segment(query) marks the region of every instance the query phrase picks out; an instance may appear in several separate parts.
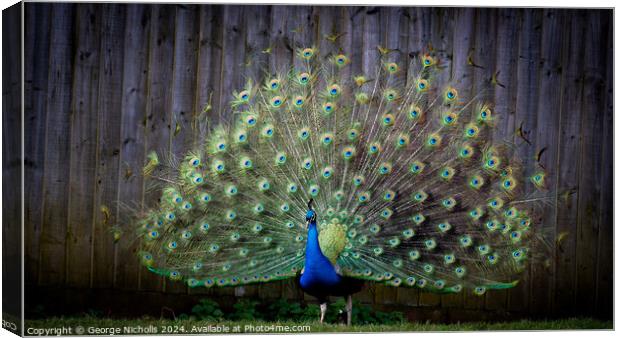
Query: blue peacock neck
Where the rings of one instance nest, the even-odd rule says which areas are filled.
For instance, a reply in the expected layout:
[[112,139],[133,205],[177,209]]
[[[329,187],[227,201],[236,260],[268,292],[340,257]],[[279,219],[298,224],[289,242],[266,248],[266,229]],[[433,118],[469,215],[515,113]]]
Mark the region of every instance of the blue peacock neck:
[[340,277],[331,263],[323,254],[320,247],[316,222],[314,220],[309,223],[308,232],[308,236],[306,246],[306,250],[304,272],[301,279],[302,288],[307,289],[318,287],[324,288],[337,285],[340,281]]
[[323,254],[320,247],[318,236],[318,231],[317,226],[315,221],[309,222],[306,247],[305,265],[306,269],[314,266],[322,261],[327,259]]

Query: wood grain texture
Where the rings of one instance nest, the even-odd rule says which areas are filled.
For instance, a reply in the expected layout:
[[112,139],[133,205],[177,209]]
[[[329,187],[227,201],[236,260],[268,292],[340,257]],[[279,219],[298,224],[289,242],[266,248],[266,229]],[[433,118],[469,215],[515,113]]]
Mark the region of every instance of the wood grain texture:
[[[613,130],[614,126],[613,121],[613,74],[612,70],[613,60],[613,34],[607,34],[607,51],[605,75],[605,96],[603,140],[601,171],[601,193],[600,202],[601,206],[600,213],[600,228],[598,240],[598,249],[597,266],[595,311],[598,316],[603,317],[609,316],[613,311],[613,297],[611,297],[614,288],[613,275],[613,261],[608,257],[613,257],[614,245],[613,241],[609,240],[610,234],[613,234],[613,200],[614,198],[612,189],[604,188],[613,186],[613,162],[609,159],[613,158],[613,144],[607,140],[613,139]],[[611,27],[612,19],[609,13],[603,13],[604,19]]]
[[[561,101],[562,65],[562,57],[561,53],[567,33],[564,28],[565,22],[565,11],[547,10],[543,12],[544,18],[542,29],[541,52],[542,63],[540,71],[539,94],[537,121],[536,149],[538,153],[544,151],[537,160],[536,166],[544,169],[547,174],[547,188],[551,191],[556,192],[558,171],[557,164],[558,149],[557,148],[558,130],[560,119]],[[542,315],[549,312],[550,299],[553,295],[553,286],[550,282],[554,272],[552,265],[554,251],[552,247],[547,257],[538,261],[533,265],[532,274],[534,278],[530,296],[530,312]],[[555,239],[555,223],[558,210],[554,208],[543,213],[538,221],[549,229],[542,234],[545,240],[552,243]],[[557,193],[550,197],[550,202],[555,204],[557,200]]]
[[[170,113],[170,123],[171,128],[169,153],[177,159],[182,160],[185,151],[190,148],[197,134],[196,123],[197,113],[195,109],[197,55],[199,40],[199,12],[197,6],[177,4],[174,8],[176,12],[175,21],[173,62],[173,71],[171,80],[171,105],[168,109]],[[182,282],[175,282],[164,280],[164,290],[176,293],[182,293],[187,292],[187,286]]]
[[76,30],[78,35],[74,58],[73,100],[72,105],[73,114],[71,123],[70,134],[71,150],[70,154],[69,167],[70,180],[69,185],[69,212],[67,220],[67,268],[66,272],[67,284],[74,287],[85,287],[90,285],[90,277],[91,247],[93,239],[92,227],[84,225],[91,224],[95,209],[93,196],[95,187],[96,172],[97,130],[97,119],[98,91],[93,89],[99,86],[100,52],[99,38],[101,21],[101,15],[94,4],[86,6],[78,6],[77,11]]
[[606,50],[601,46],[607,46],[607,37],[610,32],[609,27],[609,16],[599,10],[588,12],[585,42],[585,60],[589,60],[584,66],[584,87],[582,107],[582,136],[580,154],[580,162],[579,199],[577,227],[576,291],[576,307],[580,312],[594,313],[596,303],[594,297],[596,293],[597,256],[600,248],[598,241],[601,224],[600,213],[602,205],[600,200],[602,188],[601,183],[603,163],[602,152],[604,141],[604,114],[606,103],[606,89],[607,69],[606,65],[607,55]]
[[[23,171],[22,143],[23,121],[23,93],[22,68],[24,57],[21,52],[24,43],[21,39],[23,23],[22,15],[23,3],[18,3],[2,11],[2,46],[3,50],[2,59],[2,131],[3,135],[2,146],[2,165],[3,175],[2,194],[4,211],[2,215],[2,254],[3,262],[2,267],[3,281],[2,290],[3,294],[2,303],[2,310],[5,315],[9,314],[14,318],[21,318],[22,306],[21,298],[23,289],[22,270],[22,217],[23,195],[22,191]],[[15,323],[18,328],[13,332],[21,335],[21,320]]]
[[[611,317],[612,267],[612,164],[613,108],[611,10],[425,8],[367,7],[72,4],[27,3],[26,10],[25,128],[29,131],[24,145],[27,183],[25,190],[26,284],[186,293],[185,284],[170,282],[141,268],[136,258],[137,243],[115,242],[109,228],[116,225],[131,238],[130,210],[154,206],[160,194],[139,174],[148,151],[172,152],[178,156],[205,136],[207,127],[231,117],[227,103],[233,91],[241,89],[248,77],[259,78],[293,64],[296,49],[315,45],[322,55],[344,52],[352,61],[343,74],[374,76],[380,46],[397,51],[388,53],[386,59],[399,62],[404,75],[409,73],[408,63],[419,53],[431,51],[448,66],[437,81],[453,81],[462,97],[482,93],[478,98],[493,101],[496,119],[494,138],[508,140],[527,168],[537,165],[533,154],[545,147],[540,163],[547,169],[550,199],[558,204],[543,205],[541,222],[551,247],[546,264],[531,264],[517,287],[506,292],[490,292],[483,298],[466,293],[440,296],[413,289],[394,289],[372,284],[356,297],[364,303],[422,305],[432,316],[456,317],[485,310],[545,316],[592,315]],[[225,297],[304,298],[291,281],[238,289],[191,289],[190,293]],[[110,210],[110,218],[100,210],[103,205]],[[207,104],[212,110],[200,115]]]
[[47,94],[47,109],[45,132],[45,151],[42,188],[41,215],[41,232],[39,252],[38,279],[40,285],[60,285],[66,283],[66,231],[68,212],[69,173],[66,162],[70,155],[70,144],[68,133],[70,129],[72,112],[71,106],[72,94],[72,81],[73,73],[66,71],[72,68],[73,62],[75,6],[68,4],[51,7],[52,16],[50,32],[50,49]]
[[[39,250],[40,246],[41,224],[43,171],[45,154],[45,128],[47,108],[47,97],[50,42],[50,19],[51,11],[48,4],[34,5],[26,3],[25,8],[26,21],[34,24],[25,26],[26,41],[25,48],[25,94],[24,129],[30,131],[24,138],[24,171],[29,183],[24,186],[24,199],[25,203],[24,220],[25,243],[29,243],[25,247],[25,284],[33,285],[38,283]],[[34,46],[39,46],[35,50]]]
[[[172,129],[168,107],[171,101],[171,93],[169,89],[169,80],[172,76],[174,40],[175,14],[174,7],[167,5],[148,6],[151,13],[148,60],[147,102],[146,113],[145,148],[146,152],[154,151],[160,154],[168,149]],[[140,284],[142,289],[156,291],[161,291],[163,286],[163,277],[153,274],[141,268]],[[159,197],[159,193],[149,184],[145,184],[144,204],[148,206],[154,205]]]
[[[134,290],[138,290],[141,266],[138,260],[138,242],[127,240],[133,237],[132,221],[133,217],[132,210],[143,210],[142,196],[144,187],[141,172],[145,159],[145,142],[148,69],[148,59],[151,12],[148,7],[137,5],[130,5],[127,9],[124,37],[123,75],[122,84],[122,105],[120,161],[118,176],[118,200],[121,204],[115,216],[121,237],[118,244],[116,254],[122,261],[117,268],[114,281],[117,288]],[[132,201],[126,204],[122,201]]]
[[[517,67],[517,79],[515,120],[523,129],[526,136],[532,144],[535,140],[535,134],[537,122],[536,113],[538,99],[541,38],[541,33],[543,17],[542,11],[526,9],[520,10],[522,33],[519,38],[519,45]],[[529,292],[531,288],[532,277],[529,269],[526,269],[523,277],[518,285],[509,291],[508,300],[508,310],[528,312],[529,304]],[[517,154],[523,159],[524,167],[529,168],[533,166],[533,159],[534,147],[527,143],[522,142],[517,149]],[[526,170],[525,175],[529,176],[534,172]]]
[[97,147],[94,201],[95,206],[92,224],[93,239],[92,270],[91,286],[96,288],[103,287],[113,287],[115,274],[119,265],[117,252],[117,245],[110,230],[117,223],[118,207],[118,176],[120,167],[121,127],[123,116],[122,91],[124,43],[126,20],[125,6],[121,5],[106,4],[101,9],[102,13],[101,24],[99,80],[98,117],[96,137],[97,141]]
[[558,153],[558,207],[564,211],[557,214],[557,223],[556,230],[561,239],[554,244],[556,252],[555,259],[556,275],[564,278],[555,278],[555,289],[554,312],[563,315],[573,315],[575,311],[575,277],[578,201],[578,183],[580,166],[574,155],[574,150],[579,148],[581,129],[581,110],[576,108],[582,106],[583,92],[583,85],[584,49],[582,45],[585,29],[585,13],[574,13],[570,19],[570,38],[566,40],[563,48],[564,58],[563,62],[562,99],[562,107],[560,119],[560,135],[557,143]]

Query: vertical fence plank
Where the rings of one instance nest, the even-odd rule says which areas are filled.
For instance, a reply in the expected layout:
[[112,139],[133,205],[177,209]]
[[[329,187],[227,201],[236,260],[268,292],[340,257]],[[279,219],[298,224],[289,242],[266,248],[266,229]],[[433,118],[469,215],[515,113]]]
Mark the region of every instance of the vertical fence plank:
[[2,192],[3,203],[2,222],[2,267],[3,281],[2,290],[3,294],[2,303],[3,318],[10,316],[16,320],[14,333],[21,335],[23,305],[21,299],[23,287],[22,272],[23,255],[22,246],[22,205],[24,198],[22,191],[22,184],[27,178],[22,176],[22,163],[23,117],[22,112],[24,101],[22,94],[25,90],[22,78],[22,65],[25,60],[22,52],[25,42],[22,38],[23,19],[22,15],[23,3],[17,3],[2,11],[2,65],[3,69],[2,80],[2,172],[3,177]]
[[101,21],[101,16],[96,5],[92,4],[77,5],[76,29],[77,39],[74,60],[73,98],[72,107],[73,114],[70,128],[71,154],[69,164],[70,179],[69,184],[69,198],[67,226],[67,285],[74,287],[88,287],[90,283],[90,249],[93,238],[92,228],[84,225],[91,224],[94,210],[93,197],[96,176],[95,167],[97,144],[97,113],[99,74],[99,33]]
[[[519,11],[507,8],[505,9],[498,9],[497,16],[497,26],[495,42],[497,45],[495,61],[495,66],[490,73],[487,73],[488,79],[494,87],[495,109],[498,121],[493,135],[496,140],[504,140],[513,141],[516,128],[515,123],[517,89],[518,84],[517,69],[519,57],[519,37],[521,33],[520,18]],[[491,79],[495,79],[495,84]]]
[[362,73],[362,58],[363,52],[362,48],[363,38],[363,31],[361,28],[363,24],[364,16],[364,7],[343,7],[342,22],[340,31],[348,33],[340,39],[342,39],[346,54],[348,55],[351,61],[350,65],[348,67],[349,76],[355,76]]
[[376,71],[376,64],[379,58],[379,53],[377,48],[381,42],[381,36],[379,28],[378,30],[380,20],[378,14],[381,8],[371,7],[359,14],[363,15],[363,24],[362,28],[363,32],[362,41],[363,41],[362,48],[362,73],[369,78],[374,78]]
[[[524,9],[520,11],[521,21],[521,32],[519,38],[519,46],[517,66],[517,94],[515,120],[517,125],[522,127],[525,134],[533,144],[536,136],[531,133],[536,130],[536,106],[538,101],[540,52],[542,20],[542,11],[533,9]],[[508,311],[526,312],[529,302],[529,289],[532,282],[530,269],[525,269],[518,285],[509,291]],[[523,160],[523,165],[526,170],[525,175],[529,176],[531,172],[526,169],[533,167],[533,150],[526,143],[517,149],[519,155]],[[531,186],[527,185],[526,191]]]
[[[170,116],[170,124],[173,130],[170,136],[170,154],[179,160],[183,160],[182,156],[188,151],[196,134],[194,129],[196,117],[196,113],[194,110],[195,102],[197,54],[199,37],[199,14],[196,6],[177,4],[175,8],[176,12],[175,27],[173,69],[172,78]],[[187,292],[187,285],[181,281],[176,282],[165,280],[165,290],[174,293]]]
[[204,104],[209,102],[212,106],[212,110],[207,114],[209,123],[215,123],[219,122],[220,111],[223,105],[221,101],[221,88],[220,84],[222,71],[223,49],[222,41],[224,32],[223,21],[223,6],[211,5],[209,6],[201,6],[201,24],[200,35],[201,33],[199,67],[205,67],[208,72],[204,75],[208,79],[203,83],[198,83],[197,85],[200,91],[199,95],[208,95],[208,101],[203,100]]
[[171,136],[171,152],[179,158],[191,145],[196,134],[194,129],[196,116],[194,109],[195,100],[197,56],[199,37],[199,13],[196,6],[178,4],[176,8],[174,51],[174,59],[172,83],[171,113],[172,117],[170,123],[175,128]]
[[122,204],[116,217],[122,236],[119,245],[117,254],[123,262],[117,269],[115,279],[118,288],[134,290],[139,288],[139,271],[142,267],[137,258],[138,242],[134,240],[134,232],[133,215],[142,209],[143,180],[142,173],[142,167],[145,161],[145,132],[147,92],[148,58],[150,18],[150,7],[143,5],[132,4],[127,6],[127,10],[123,61],[122,100],[122,107],[120,162],[118,180],[118,200]]
[[[268,52],[271,42],[269,38],[270,34],[270,22],[272,6],[259,6],[247,6],[247,11],[252,13],[256,16],[254,20],[248,20],[246,24],[247,30],[245,41],[246,45],[245,52],[245,59],[247,76],[255,81],[259,81],[264,76],[264,71],[269,68],[269,54]],[[303,26],[299,29],[308,29],[308,27]]]
[[342,7],[323,6],[321,7],[315,7],[315,13],[318,18],[317,35],[317,39],[315,42],[322,56],[333,55],[337,54],[343,51],[340,47],[345,35],[349,33],[340,31],[340,27],[342,12]]
[[[562,57],[561,53],[565,38],[564,29],[565,11],[545,10],[542,30],[541,53],[542,63],[538,104],[536,145],[537,151],[545,150],[538,160],[537,165],[542,167],[547,172],[548,188],[552,191],[557,191],[557,177],[558,173],[557,162],[558,151],[557,144],[561,103]],[[532,272],[533,282],[536,287],[532,288],[530,298],[530,313],[537,315],[543,315],[548,313],[552,291],[550,281],[553,276],[553,270],[550,266],[552,251],[546,259],[534,262]],[[540,221],[545,231],[543,235],[547,242],[553,242],[555,236],[556,212],[555,208],[544,205],[545,209]],[[551,195],[551,202],[556,203],[557,198]]]
[[611,11],[606,11],[602,16],[607,16],[608,26],[602,29],[607,29],[608,39],[607,43],[606,77],[604,119],[602,161],[601,193],[600,228],[598,240],[598,246],[596,292],[595,314],[600,318],[611,319],[613,312],[613,270],[613,248],[613,189],[613,154],[613,78],[613,28],[611,17]]
[[441,83],[446,83],[453,76],[451,67],[456,64],[454,52],[454,45],[455,32],[461,29],[457,27],[455,22],[457,9],[453,8],[432,8],[430,18],[430,42],[425,47],[425,51],[430,53],[441,62],[449,63],[451,65],[438,74],[436,82]]
[[122,112],[122,85],[123,63],[125,20],[125,5],[104,5],[102,9],[101,40],[98,111],[96,175],[97,179],[95,187],[95,207],[93,221],[93,250],[91,286],[96,288],[103,287],[112,287],[114,283],[114,277],[117,266],[116,245],[110,229],[118,220],[116,219],[118,204],[118,180],[120,156],[120,143]]
[[582,135],[580,155],[580,166],[577,244],[576,279],[576,307],[582,315],[593,315],[595,303],[592,298],[596,283],[596,262],[598,251],[598,237],[600,229],[600,222],[599,213],[601,209],[601,178],[604,120],[605,100],[606,60],[607,54],[603,46],[607,46],[607,41],[609,18],[602,10],[593,10],[588,13],[585,40],[585,58],[586,62],[584,68],[584,87],[582,107]]
[[68,4],[58,4],[51,7],[51,26],[47,108],[44,172],[42,187],[43,191],[41,229],[41,237],[39,257],[39,284],[46,285],[62,285],[65,281],[65,268],[66,258],[65,251],[66,235],[67,201],[69,175],[65,167],[65,162],[70,156],[69,138],[66,131],[70,129],[72,85],[72,73],[65,70],[72,68],[74,42],[73,42],[75,11],[75,6]]
[[[271,6],[270,29],[270,44],[269,48],[270,60],[270,64],[269,71],[273,74],[286,72],[290,64],[292,57],[290,50],[291,46],[287,32],[287,27],[291,18],[292,11],[291,6],[275,5]],[[232,38],[232,33],[228,35]]]
[[[163,159],[168,150],[171,129],[168,110],[171,100],[171,93],[169,89],[169,82],[172,75],[175,13],[173,5],[154,5],[149,7],[151,11],[148,63],[148,81],[147,85],[148,95],[146,113],[147,113],[145,134],[146,142],[145,148],[146,152],[156,151]],[[145,268],[141,268],[140,284],[142,290],[159,291],[163,288],[163,278],[155,274],[148,272]],[[153,180],[146,179],[144,201],[145,205],[155,207],[159,196],[159,191],[153,187]]]
[[[295,49],[302,48],[311,47],[313,43],[313,35],[314,23],[312,20],[313,7],[309,6],[295,6],[294,11],[294,15],[295,21],[291,25],[291,30],[294,34],[293,37],[294,39],[293,44]],[[294,52],[296,53],[296,49]]]
[[[408,38],[409,36],[408,47],[408,52],[411,59],[423,52],[429,52],[428,47],[431,42],[431,29],[432,19],[431,21],[432,12],[431,8],[412,7],[408,9],[409,29]],[[418,60],[412,60],[412,62],[421,62]]]
[[517,83],[517,69],[519,54],[519,37],[521,28],[519,24],[519,11],[507,8],[497,9],[496,15],[497,26],[494,44],[496,44],[495,67],[488,69],[492,71],[486,73],[488,82],[494,76],[496,83],[491,82],[490,85],[493,86],[496,117],[497,121],[493,139],[505,141],[513,141],[516,128],[515,123]]
[[578,197],[577,193],[579,174],[579,157],[574,150],[579,148],[582,118],[581,114],[583,86],[584,49],[582,44],[584,40],[585,22],[584,12],[574,11],[571,15],[571,19],[566,26],[570,25],[570,37],[565,44],[564,51],[562,90],[562,107],[560,121],[560,133],[557,141],[558,155],[558,180],[557,193],[559,193],[556,231],[559,239],[553,244],[556,248],[555,263],[556,274],[555,283],[555,296],[553,313],[562,316],[574,315],[575,283],[576,236]]
[[227,6],[223,8],[223,34],[221,43],[222,47],[222,69],[220,81],[220,116],[225,120],[230,120],[229,107],[229,102],[232,97],[233,89],[238,91],[244,86],[243,69],[244,65],[245,39],[246,30],[245,23],[245,13],[244,6]]
[[[24,188],[24,204],[25,278],[24,284],[33,285],[38,282],[39,250],[40,245],[42,204],[42,187],[44,168],[48,78],[51,12],[50,4],[38,3],[26,3],[25,7],[26,11],[26,20],[29,24],[25,25],[27,53],[25,63],[25,75],[26,89],[24,119],[24,130],[28,132],[24,136],[24,175],[29,179]],[[34,48],[35,44],[38,48]]]

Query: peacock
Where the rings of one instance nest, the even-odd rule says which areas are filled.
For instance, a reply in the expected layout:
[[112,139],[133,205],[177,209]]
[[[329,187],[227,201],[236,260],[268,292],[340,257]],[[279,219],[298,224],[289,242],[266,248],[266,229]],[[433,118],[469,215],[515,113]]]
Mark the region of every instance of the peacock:
[[407,71],[389,57],[392,52],[380,53],[373,74],[352,74],[349,57],[337,51],[323,57],[315,46],[295,49],[295,61],[288,71],[264,74],[263,78],[245,80],[245,85],[231,94],[228,118],[208,130],[184,156],[150,152],[142,174],[153,182],[162,198],[134,218],[140,245],[139,258],[147,270],[193,287],[227,287],[295,278],[303,291],[319,299],[322,323],[329,295],[346,297],[347,324],[351,323],[352,297],[368,281],[395,287],[413,287],[436,293],[472,292],[480,296],[491,290],[515,287],[528,261],[537,256],[541,224],[534,224],[535,205],[545,196],[545,173],[542,167],[525,168],[512,143],[493,136],[497,115],[491,103],[479,99],[484,96],[460,97],[458,81],[441,80],[447,64],[431,49],[407,57]]

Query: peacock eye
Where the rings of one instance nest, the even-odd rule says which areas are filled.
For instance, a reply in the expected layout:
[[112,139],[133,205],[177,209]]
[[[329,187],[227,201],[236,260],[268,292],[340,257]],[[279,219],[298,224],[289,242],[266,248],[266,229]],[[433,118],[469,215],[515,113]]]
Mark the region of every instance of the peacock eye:
[[388,63],[386,66],[386,70],[391,74],[393,74],[397,72],[398,70],[398,65],[395,63]]
[[305,48],[302,52],[302,56],[307,59],[311,58],[314,54],[314,50],[311,48]]
[[337,96],[340,92],[340,87],[336,84],[335,84],[331,86],[329,92],[331,96]]
[[334,105],[330,102],[328,102],[324,104],[323,107],[324,112],[329,113],[331,113],[334,109]]
[[280,80],[276,79],[274,79],[269,82],[269,87],[270,85],[271,89],[278,89],[280,86]]
[[301,73],[300,75],[299,73],[298,79],[299,83],[303,85],[307,84],[309,80],[310,76],[308,73]]
[[345,55],[341,54],[336,57],[336,61],[337,65],[342,66],[346,64],[347,62],[347,57]]

